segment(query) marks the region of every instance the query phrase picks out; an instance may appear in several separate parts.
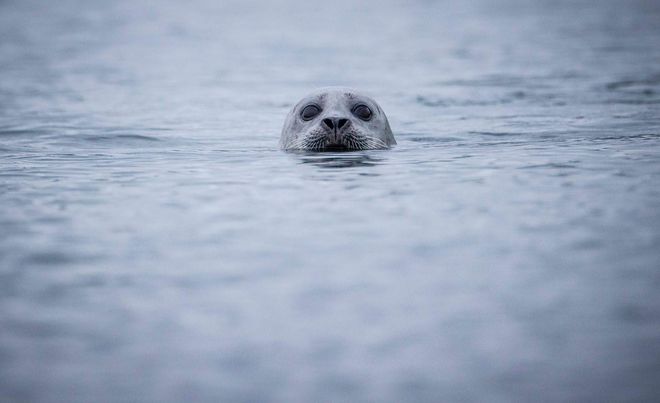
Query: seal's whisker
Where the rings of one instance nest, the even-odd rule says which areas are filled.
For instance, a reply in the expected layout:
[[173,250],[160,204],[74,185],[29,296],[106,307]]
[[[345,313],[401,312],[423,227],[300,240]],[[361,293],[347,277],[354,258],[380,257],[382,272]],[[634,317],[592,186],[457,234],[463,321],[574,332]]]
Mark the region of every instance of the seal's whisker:
[[388,147],[386,143],[379,139],[373,137],[369,139],[371,142],[371,147],[374,148],[386,148]]

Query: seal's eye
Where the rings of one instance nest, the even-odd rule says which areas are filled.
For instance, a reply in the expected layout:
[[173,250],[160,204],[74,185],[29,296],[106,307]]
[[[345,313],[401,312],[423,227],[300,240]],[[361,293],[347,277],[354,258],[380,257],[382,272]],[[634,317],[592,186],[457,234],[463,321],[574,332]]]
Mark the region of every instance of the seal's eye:
[[363,104],[359,104],[353,108],[352,113],[362,120],[367,121],[371,119],[373,114],[370,108],[367,106]]
[[321,109],[317,106],[312,104],[305,106],[301,112],[301,116],[303,120],[311,120],[321,112]]

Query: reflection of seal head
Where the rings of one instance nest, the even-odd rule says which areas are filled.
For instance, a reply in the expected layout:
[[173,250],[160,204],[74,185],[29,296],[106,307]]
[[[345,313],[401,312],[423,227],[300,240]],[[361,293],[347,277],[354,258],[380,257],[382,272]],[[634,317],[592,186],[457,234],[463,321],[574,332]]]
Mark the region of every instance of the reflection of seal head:
[[385,149],[396,143],[384,112],[374,100],[351,89],[331,87],[321,89],[307,96],[297,103],[286,118],[279,145],[285,150],[340,151],[374,149]]

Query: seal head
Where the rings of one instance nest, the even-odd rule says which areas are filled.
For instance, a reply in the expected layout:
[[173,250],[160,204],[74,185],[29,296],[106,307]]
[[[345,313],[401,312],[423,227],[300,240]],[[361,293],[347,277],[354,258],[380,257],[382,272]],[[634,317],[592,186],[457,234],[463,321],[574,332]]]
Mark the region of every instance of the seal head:
[[295,105],[286,118],[280,140],[280,147],[285,150],[328,151],[345,151],[375,149],[387,149],[396,143],[385,114],[378,104],[371,98],[349,88],[331,87],[317,90],[305,97]]

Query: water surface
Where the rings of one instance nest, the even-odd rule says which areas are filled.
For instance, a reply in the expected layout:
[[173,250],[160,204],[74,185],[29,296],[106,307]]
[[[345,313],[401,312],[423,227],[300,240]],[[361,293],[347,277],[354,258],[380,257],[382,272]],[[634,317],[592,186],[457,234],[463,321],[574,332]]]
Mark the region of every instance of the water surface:
[[[523,2],[366,1],[301,2],[191,1],[0,1],[0,400],[9,402],[350,401],[650,401],[657,397],[660,369],[660,9],[655,1]],[[371,93],[386,111],[399,144],[390,151],[293,155],[277,149],[280,127],[289,108],[308,91],[324,85],[349,85]]]

